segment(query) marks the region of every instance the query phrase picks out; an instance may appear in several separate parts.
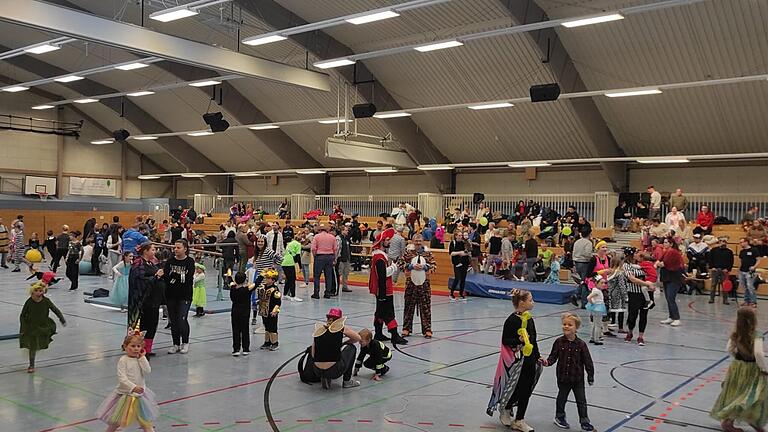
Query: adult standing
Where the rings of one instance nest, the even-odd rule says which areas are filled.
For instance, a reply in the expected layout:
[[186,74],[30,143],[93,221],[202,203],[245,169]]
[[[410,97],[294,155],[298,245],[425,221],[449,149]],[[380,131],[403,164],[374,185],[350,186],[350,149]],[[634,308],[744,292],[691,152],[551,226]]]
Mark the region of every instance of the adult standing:
[[[107,238],[106,245],[108,253],[108,257],[110,268],[114,268],[122,258],[122,241],[123,229],[122,225],[118,224],[110,229],[110,233]],[[110,271],[108,276],[110,280],[113,278],[113,272]]]
[[238,266],[238,272],[244,272],[245,270],[246,264],[249,258],[248,255],[248,248],[253,246],[253,242],[248,238],[247,232],[247,225],[243,224],[239,224],[235,237],[238,247],[238,255],[239,259]]
[[[272,230],[266,233],[267,247],[273,251],[276,255],[282,257],[284,252],[285,243],[284,242],[284,238],[281,232],[280,225],[278,222],[274,222],[271,226]],[[278,283],[281,283],[284,279],[283,270],[281,266],[277,266],[276,270],[278,271]]]
[[312,254],[311,250],[312,246],[312,241],[314,234],[309,227],[305,227],[299,236],[299,240],[301,244],[301,268],[303,279],[302,287],[308,287],[310,280],[310,265],[312,261]]
[[20,272],[20,264],[25,261],[24,222],[20,218],[14,221],[11,232],[12,236],[11,241],[13,245],[13,252],[12,256],[15,268],[11,272]]
[[165,295],[167,304],[173,342],[173,346],[169,349],[168,354],[180,353],[185,354],[189,351],[189,343],[190,329],[188,321],[188,316],[192,298],[195,267],[194,259],[188,255],[189,251],[188,241],[182,239],[174,242],[174,254],[166,261],[164,269],[166,285],[166,291]]
[[454,292],[458,286],[460,299],[465,300],[464,291],[465,283],[470,262],[470,247],[468,241],[468,235],[465,231],[459,230],[455,230],[449,246],[449,252],[454,272],[454,279],[450,289],[450,301],[455,301]]
[[3,224],[3,220],[4,219],[0,218],[0,267],[8,269],[8,267],[6,263],[7,255],[9,251],[9,233],[7,227]]
[[301,244],[297,239],[291,237],[291,239],[285,248],[285,252],[282,259],[281,265],[285,276],[284,297],[291,301],[295,301],[300,302],[304,300],[297,296],[296,295],[296,265],[300,264]]
[[[354,344],[361,341],[359,334],[345,326],[346,319],[339,308],[331,308],[327,314],[327,320],[325,324],[317,323],[313,335],[313,341],[310,352],[312,357],[312,375],[318,379],[324,389],[330,389],[332,380],[343,376],[342,388],[354,388],[360,385],[359,381],[352,379],[352,375],[357,351]],[[346,335],[348,339],[345,344],[343,339]]]
[[320,281],[321,274],[324,274],[325,282],[324,298],[331,298],[331,294],[335,292],[334,288],[335,280],[333,273],[334,260],[337,250],[337,242],[333,235],[328,233],[328,227],[324,224],[320,224],[318,233],[313,237],[312,242],[311,251],[314,256],[314,265],[313,272],[314,286],[313,299],[319,299]]
[[152,347],[159,319],[159,308],[162,302],[164,283],[162,279],[165,270],[159,269],[154,263],[156,249],[149,241],[140,246],[137,252],[140,258],[131,268],[129,275],[128,324],[128,328],[134,328],[136,323],[140,321],[140,330],[146,331],[144,342],[146,354],[153,357]]
[[337,277],[337,287],[341,286],[343,292],[352,292],[348,285],[348,281],[351,269],[351,257],[350,234],[349,236],[350,228],[348,225],[344,225],[341,229],[340,233],[336,236],[337,246],[337,252],[335,268]]
[[422,333],[426,339],[432,338],[431,319],[431,291],[429,274],[436,271],[436,263],[432,253],[424,248],[422,234],[415,234],[412,239],[413,248],[408,249],[398,264],[401,270],[405,271],[406,279],[404,298],[404,317],[402,334],[405,338],[411,334],[413,326],[413,319],[415,308],[419,306]]
[[90,238],[94,236],[96,223],[96,218],[89,218],[84,224],[83,230],[82,237],[83,244],[86,244]]
[[525,266],[526,264],[526,280],[530,282],[536,282],[536,276],[534,268],[538,259],[538,243],[532,234],[528,233],[526,236],[526,239],[524,243],[524,249],[526,257]]
[[644,335],[647,325],[647,318],[649,309],[646,309],[646,302],[643,293],[643,287],[646,287],[648,292],[652,296],[655,289],[654,283],[644,279],[646,275],[638,264],[642,259],[642,252],[633,247],[628,247],[624,249],[625,260],[622,269],[626,278],[627,284],[628,308],[627,327],[628,331],[625,337],[625,342],[631,342],[633,338],[633,333],[639,316],[637,344],[640,346],[645,346]]
[[394,307],[392,274],[393,276],[397,263],[391,263],[387,257],[386,249],[390,246],[390,241],[395,235],[394,229],[388,228],[378,237],[372,248],[371,268],[369,282],[369,292],[376,296],[376,308],[374,314],[375,339],[381,341],[391,340],[382,333],[384,324],[390,333],[393,344],[405,344],[409,342],[398,334]]
[[[405,252],[406,246],[406,241],[402,234],[404,230],[403,225],[398,225],[395,230],[395,234],[391,239],[389,243],[389,248],[387,251],[387,257],[390,262],[398,262],[402,257]],[[399,269],[396,268],[392,276],[392,283],[397,284],[399,276]]]
[[680,316],[678,307],[676,303],[676,297],[684,282],[685,278],[684,271],[685,267],[682,255],[678,247],[673,238],[665,238],[663,241],[663,253],[661,259],[656,262],[655,266],[661,269],[660,281],[663,283],[665,296],[668,306],[669,315],[667,319],[661,321],[662,324],[668,324],[675,327],[680,325]]
[[739,284],[744,290],[744,306],[757,308],[757,299],[754,285],[756,265],[759,254],[756,248],[752,247],[748,238],[740,238],[740,248],[739,257],[740,261],[739,274]]
[[584,309],[587,303],[588,289],[585,282],[588,275],[589,265],[593,255],[593,246],[591,238],[591,231],[581,231],[581,237],[573,245],[573,249],[572,256],[577,273],[583,282],[580,284],[579,288],[581,300],[581,308]]
[[55,273],[60,265],[60,262],[62,258],[66,257],[69,247],[70,238],[69,235],[69,225],[62,225],[62,231],[56,238],[56,253],[55,257],[52,257],[52,261],[51,270]]
[[723,285],[734,265],[734,254],[728,247],[726,237],[720,237],[718,247],[713,248],[709,253],[708,259],[709,273],[711,279],[711,283],[709,304],[713,304],[716,293],[720,290],[723,304],[729,305],[728,295],[722,289]]
[[678,188],[675,192],[669,199],[669,204],[670,208],[675,207],[681,213],[685,214],[688,208],[688,202],[687,197],[684,196],[682,189]]
[[656,218],[660,219],[661,213],[661,200],[662,202],[661,194],[654,189],[656,188],[652,185],[647,188],[647,191],[650,195],[649,214],[648,218],[652,219]]

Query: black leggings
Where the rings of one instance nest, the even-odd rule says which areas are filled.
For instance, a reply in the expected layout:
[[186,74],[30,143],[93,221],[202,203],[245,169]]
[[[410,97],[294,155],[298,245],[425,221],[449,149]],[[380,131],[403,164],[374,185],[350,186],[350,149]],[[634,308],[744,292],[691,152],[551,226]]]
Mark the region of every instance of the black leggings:
[[79,262],[72,260],[66,260],[66,270],[65,272],[67,277],[70,281],[71,285],[70,289],[73,290],[77,289],[79,285]]
[[511,410],[513,406],[517,405],[517,410],[515,418],[517,420],[524,420],[530,398],[532,394],[533,390],[536,373],[536,361],[526,356],[517,385],[506,407],[506,408]]
[[644,309],[645,305],[645,299],[642,293],[628,292],[628,307],[627,328],[631,333],[634,329],[636,320],[639,313],[639,333],[644,333],[647,325],[648,309]]
[[296,269],[295,265],[291,266],[282,266],[283,271],[285,275],[284,296],[295,297],[296,295],[295,291],[296,281]]
[[146,330],[145,339],[154,339],[156,332],[158,324],[159,318],[159,306],[144,306],[141,312],[141,316],[140,329],[145,332]]
[[618,328],[623,330],[624,326],[624,312],[610,312],[609,315],[610,320],[611,324],[615,324],[617,320],[617,315],[618,317]]
[[463,297],[468,268],[469,267],[467,263],[462,263],[460,266],[454,265],[454,280],[450,289],[451,295],[452,296],[458,284],[459,290],[459,295]]

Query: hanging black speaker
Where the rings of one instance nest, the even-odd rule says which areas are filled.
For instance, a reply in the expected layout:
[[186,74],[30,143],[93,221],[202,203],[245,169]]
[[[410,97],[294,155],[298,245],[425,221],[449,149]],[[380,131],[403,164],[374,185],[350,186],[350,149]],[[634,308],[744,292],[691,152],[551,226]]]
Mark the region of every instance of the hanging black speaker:
[[530,95],[532,102],[552,101],[557,100],[561,92],[560,86],[556,83],[547,84],[535,85],[530,87]]
[[474,193],[473,196],[473,204],[477,204],[483,201],[484,201],[485,197],[483,193]]
[[352,107],[354,118],[369,118],[373,116],[377,111],[376,106],[372,103],[366,103],[362,104],[357,104]]
[[203,115],[203,119],[205,123],[209,126],[212,132],[222,132],[228,129],[230,125],[227,121],[223,119],[223,114],[220,112],[216,112],[212,113],[207,113]]
[[121,129],[113,131],[113,138],[117,141],[125,141],[130,135],[130,134],[127,130],[123,129]]

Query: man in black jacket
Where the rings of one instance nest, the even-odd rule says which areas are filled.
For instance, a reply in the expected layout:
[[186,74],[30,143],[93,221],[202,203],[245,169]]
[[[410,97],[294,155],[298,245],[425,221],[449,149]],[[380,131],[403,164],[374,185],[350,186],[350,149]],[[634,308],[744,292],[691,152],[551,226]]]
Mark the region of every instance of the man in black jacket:
[[[719,239],[719,246],[714,248],[709,252],[708,263],[710,269],[711,283],[709,304],[714,303],[715,294],[718,290],[722,290],[723,283],[732,269],[734,264],[734,255],[727,245],[727,238],[723,237]],[[729,304],[726,293],[721,292],[721,296],[725,305]]]

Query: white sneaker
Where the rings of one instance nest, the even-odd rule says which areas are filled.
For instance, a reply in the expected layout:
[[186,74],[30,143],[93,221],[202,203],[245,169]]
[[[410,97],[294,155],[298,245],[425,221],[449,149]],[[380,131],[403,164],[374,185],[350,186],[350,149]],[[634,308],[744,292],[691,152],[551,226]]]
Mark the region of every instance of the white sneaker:
[[189,344],[187,343],[183,343],[179,351],[182,354],[187,354],[189,350]]
[[614,323],[609,323],[608,326],[610,328],[617,328],[618,326],[618,324]]
[[674,320],[670,319],[672,318],[666,318],[668,319],[661,320],[660,323],[663,324],[671,324]]
[[291,301],[293,301],[293,298],[290,296],[284,295],[286,296],[283,296],[286,300]]
[[243,352],[242,350],[242,355],[244,356],[248,356],[250,353],[250,351],[248,351],[244,350]]
[[172,345],[174,346],[171,346],[167,352],[169,353],[167,354],[174,354],[179,352],[180,351],[180,347],[176,345]]
[[524,420],[515,420],[512,425],[512,429],[515,430],[522,432],[534,432],[534,429],[530,426],[526,424]]
[[303,299],[299,297],[293,297],[292,301],[297,302],[303,302]]
[[511,417],[510,411],[507,409],[500,409],[499,413],[499,417],[500,421],[504,426],[509,427],[513,424],[513,421]]
[[265,332],[265,328],[260,326],[255,328],[254,327],[253,333],[256,334],[264,334]]
[[232,351],[232,356],[235,357],[239,357],[240,353],[239,351],[234,351],[233,353]]
[[681,324],[680,320],[673,320],[670,324],[670,326],[674,326],[676,327],[681,325]]

